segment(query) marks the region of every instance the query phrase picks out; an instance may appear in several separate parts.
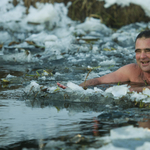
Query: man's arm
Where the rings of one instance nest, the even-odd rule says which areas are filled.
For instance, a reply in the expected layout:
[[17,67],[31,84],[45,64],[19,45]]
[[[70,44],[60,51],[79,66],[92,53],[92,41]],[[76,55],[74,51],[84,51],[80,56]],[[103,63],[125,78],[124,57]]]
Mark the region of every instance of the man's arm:
[[[80,86],[85,87],[98,85],[103,84],[107,84],[122,82],[126,82],[130,81],[131,70],[133,71],[133,68],[134,64],[130,64],[125,66],[124,66],[119,69],[116,71],[111,73],[98,78],[91,79],[84,82],[80,84]],[[58,86],[64,89],[67,88],[66,86],[62,85],[59,83],[57,83]]]
[[85,81],[78,86],[80,86],[85,87],[97,85],[101,84],[100,79],[98,78],[93,78],[95,79],[90,79],[86,81]]
[[80,86],[85,87],[97,85],[102,84],[107,84],[122,82],[126,82],[130,81],[130,76],[132,67],[132,63],[131,65],[127,65],[122,67],[116,71],[108,74],[101,77],[92,79],[85,81],[84,82],[80,84]]

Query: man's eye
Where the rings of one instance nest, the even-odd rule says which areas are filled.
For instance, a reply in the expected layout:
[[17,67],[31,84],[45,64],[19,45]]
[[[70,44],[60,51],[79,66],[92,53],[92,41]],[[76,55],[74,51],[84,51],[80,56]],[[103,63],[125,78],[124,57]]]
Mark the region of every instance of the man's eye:
[[145,52],[150,52],[150,49],[146,49]]
[[142,51],[138,50],[135,50],[135,53],[140,53]]

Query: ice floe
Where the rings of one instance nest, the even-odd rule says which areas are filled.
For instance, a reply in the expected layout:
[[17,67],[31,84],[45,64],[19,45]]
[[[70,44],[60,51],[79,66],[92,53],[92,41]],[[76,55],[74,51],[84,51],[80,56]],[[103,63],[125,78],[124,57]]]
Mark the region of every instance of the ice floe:
[[107,89],[106,90],[105,92],[108,93],[112,93],[115,98],[119,98],[127,94],[128,91],[129,93],[129,89],[130,87],[126,85],[119,85],[121,86],[117,85],[119,86],[114,86]]
[[[117,140],[121,142],[121,140],[128,140],[132,141],[137,140],[135,141],[139,140],[139,141],[143,139],[144,140],[145,138],[145,140],[150,138],[150,134],[148,133],[150,133],[149,129],[145,128],[145,129],[141,127],[139,128],[131,126],[125,126],[127,127],[122,127],[110,130],[110,136],[103,137],[101,138],[96,138],[99,140],[105,140],[106,145],[101,147],[100,149],[99,147],[99,150],[103,150],[107,149],[112,150],[128,150],[133,149],[134,146],[134,149],[137,150],[148,150],[150,147],[150,143],[148,142],[144,142],[144,144],[140,146],[137,145],[137,147],[135,144],[131,149],[129,145],[128,148],[124,148],[127,146],[123,145],[125,144],[117,146],[114,144],[116,140]],[[91,148],[93,149],[89,149],[91,150],[95,150],[95,148]]]

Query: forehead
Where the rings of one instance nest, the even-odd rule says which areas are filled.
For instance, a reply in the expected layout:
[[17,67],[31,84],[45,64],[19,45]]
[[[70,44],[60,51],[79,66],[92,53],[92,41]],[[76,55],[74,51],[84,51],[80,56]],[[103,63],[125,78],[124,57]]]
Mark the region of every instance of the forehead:
[[136,40],[135,47],[138,48],[150,48],[150,38],[139,38]]

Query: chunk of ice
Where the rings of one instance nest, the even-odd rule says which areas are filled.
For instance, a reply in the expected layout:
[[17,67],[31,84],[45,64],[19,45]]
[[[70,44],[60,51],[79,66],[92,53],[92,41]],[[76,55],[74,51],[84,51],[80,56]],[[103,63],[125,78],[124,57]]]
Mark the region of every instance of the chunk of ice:
[[[130,149],[116,147],[112,144],[110,144],[112,143],[108,144],[98,149],[99,150],[128,150]],[[97,150],[95,148],[91,148],[88,150]]]
[[141,128],[143,127],[139,128],[131,126],[125,126],[127,127],[123,127],[111,130],[110,133],[110,138],[113,139],[124,139],[139,138],[150,138],[150,131],[147,129]]
[[137,147],[136,150],[149,150],[150,148],[150,142],[146,142],[141,146]]
[[37,92],[35,91],[40,91],[40,86],[37,82],[36,84],[36,81],[32,80],[34,81],[31,81],[31,83],[25,87],[25,92],[28,93],[32,91]]
[[104,91],[107,93],[112,93],[114,97],[120,98],[121,97],[127,94],[128,91],[129,93],[129,87],[126,85],[119,85],[121,86],[117,85],[119,86],[114,86],[109,88]]
[[69,81],[67,84],[67,88],[68,87],[73,90],[78,91],[83,91],[84,89],[80,86],[76,84]]
[[144,94],[150,96],[150,89],[146,88],[144,88],[142,92]]
[[138,102],[139,101],[147,98],[147,95],[143,95],[142,93],[133,92],[131,95],[131,97],[130,97],[132,101],[136,100]]
[[9,74],[6,76],[6,80],[8,78],[12,78],[17,77]]

